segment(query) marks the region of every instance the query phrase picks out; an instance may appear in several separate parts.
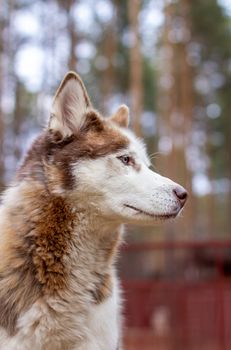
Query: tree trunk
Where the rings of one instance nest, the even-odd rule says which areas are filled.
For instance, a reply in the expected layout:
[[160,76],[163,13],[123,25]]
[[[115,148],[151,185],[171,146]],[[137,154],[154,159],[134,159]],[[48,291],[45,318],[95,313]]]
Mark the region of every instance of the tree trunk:
[[4,42],[3,35],[4,23],[4,19],[1,14],[3,14],[2,6],[3,6],[2,2],[0,2],[0,192],[3,190],[4,186],[4,172],[5,168],[4,165],[4,148],[3,150],[4,142],[4,116],[2,107],[3,91],[4,71],[3,62],[4,62],[3,58],[4,54]]
[[77,63],[76,48],[78,41],[78,37],[75,28],[75,24],[74,19],[72,15],[71,10],[69,10],[68,21],[68,32],[70,39],[70,53],[68,61],[68,66],[69,70],[77,71]]
[[21,93],[21,92],[23,88],[15,76],[16,81],[15,84],[15,100],[14,117],[13,121],[14,139],[14,155],[15,159],[18,163],[21,157],[21,149],[20,145],[18,141],[20,136],[20,130],[22,122],[23,114],[22,105],[23,97]]
[[78,38],[75,26],[75,19],[73,15],[72,10],[73,5],[78,3],[78,1],[68,0],[57,0],[57,2],[60,8],[65,11],[66,18],[67,22],[67,30],[70,41],[70,50],[68,60],[68,68],[71,70],[76,71],[77,67],[77,62],[76,47],[78,42]]
[[175,16],[182,16],[185,21],[185,32],[190,33],[190,20],[189,16],[190,10],[187,0],[182,0],[175,4],[166,4],[165,11],[165,21],[162,39],[162,46],[165,50],[164,56],[161,60],[160,81],[163,85],[159,87],[159,103],[158,107],[160,116],[159,125],[159,130],[160,144],[165,145],[163,151],[166,154],[160,156],[160,168],[166,176],[181,184],[186,187],[189,193],[189,199],[184,212],[184,217],[173,226],[171,225],[167,226],[166,234],[172,239],[176,236],[187,238],[192,237],[193,217],[193,211],[195,199],[192,192],[192,175],[187,166],[186,157],[186,152],[191,140],[192,119],[193,109],[193,85],[191,68],[188,63],[187,58],[187,45],[188,41],[187,36],[180,41],[170,39],[174,29],[174,22]]
[[133,128],[135,132],[138,136],[142,136],[141,119],[142,112],[143,106],[143,81],[142,62],[142,58],[140,44],[139,26],[138,17],[140,12],[141,2],[140,0],[128,0],[128,11],[130,28],[131,36],[130,61],[130,86],[131,108],[132,114]]
[[101,84],[103,100],[103,109],[105,113],[108,113],[109,107],[109,102],[115,88],[115,79],[114,60],[117,46],[116,43],[116,34],[113,29],[113,26],[109,26],[108,30],[106,31],[103,46],[103,51],[104,55],[107,60],[108,64],[104,71],[103,71]]
[[4,117],[2,109],[2,97],[3,87],[2,85],[3,75],[1,63],[2,60],[1,59],[2,54],[0,51],[0,192],[3,190],[4,186],[4,174],[5,170],[4,161],[4,148],[3,150],[4,144]]

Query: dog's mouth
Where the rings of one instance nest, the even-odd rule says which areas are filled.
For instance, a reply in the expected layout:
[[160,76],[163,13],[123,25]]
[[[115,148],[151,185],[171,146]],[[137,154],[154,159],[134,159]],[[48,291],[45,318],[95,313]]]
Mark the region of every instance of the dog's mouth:
[[178,212],[179,211],[172,213],[160,214],[156,214],[148,212],[144,210],[140,209],[128,204],[124,204],[124,206],[133,210],[137,212],[138,213],[143,214],[147,216],[151,217],[158,220],[162,220],[174,218],[177,216]]

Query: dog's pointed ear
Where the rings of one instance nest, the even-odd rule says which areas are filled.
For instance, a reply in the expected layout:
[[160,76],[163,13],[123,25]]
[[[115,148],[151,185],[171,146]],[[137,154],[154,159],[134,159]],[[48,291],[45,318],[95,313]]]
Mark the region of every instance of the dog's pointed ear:
[[118,108],[118,110],[108,119],[111,121],[115,123],[121,127],[127,128],[129,124],[129,108],[124,104]]
[[61,83],[57,91],[53,101],[52,109],[49,124],[49,128],[52,132],[57,133],[63,138],[67,137],[71,135],[76,131],[80,129],[84,123],[86,114],[91,107],[91,103],[85,87],[80,77],[74,72],[68,72]]

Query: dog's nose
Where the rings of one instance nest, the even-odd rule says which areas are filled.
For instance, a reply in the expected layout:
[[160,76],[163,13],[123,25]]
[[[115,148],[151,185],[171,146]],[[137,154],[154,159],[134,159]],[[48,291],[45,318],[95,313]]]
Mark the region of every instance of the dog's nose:
[[187,191],[181,186],[179,185],[177,186],[173,189],[173,191],[177,198],[180,201],[182,208],[185,203],[188,195]]

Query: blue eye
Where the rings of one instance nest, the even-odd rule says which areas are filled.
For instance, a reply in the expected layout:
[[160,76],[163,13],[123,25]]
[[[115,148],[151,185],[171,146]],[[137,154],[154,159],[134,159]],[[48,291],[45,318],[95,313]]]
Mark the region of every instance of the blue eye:
[[133,160],[132,157],[131,157],[127,155],[122,155],[124,156],[119,156],[118,159],[125,165],[131,165],[133,164]]

